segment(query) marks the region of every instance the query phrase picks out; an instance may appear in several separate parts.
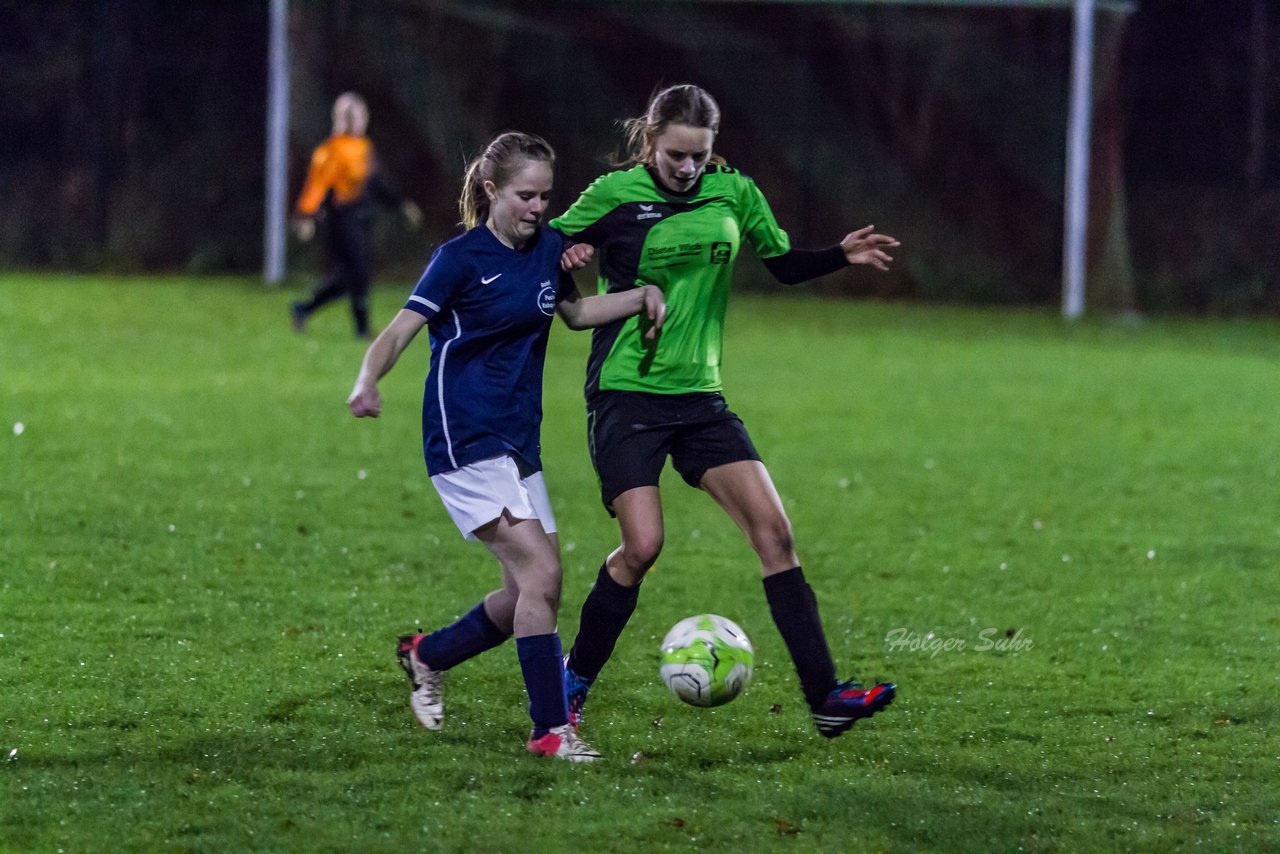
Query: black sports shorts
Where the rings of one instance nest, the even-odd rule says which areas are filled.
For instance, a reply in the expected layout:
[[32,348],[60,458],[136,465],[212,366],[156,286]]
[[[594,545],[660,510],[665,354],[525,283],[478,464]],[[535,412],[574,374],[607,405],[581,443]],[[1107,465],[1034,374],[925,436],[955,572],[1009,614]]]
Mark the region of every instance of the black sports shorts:
[[660,394],[626,391],[602,391],[592,395],[587,404],[588,447],[600,484],[602,502],[612,515],[612,500],[627,490],[642,486],[657,486],[668,454],[675,469],[689,485],[698,488],[707,469],[733,462],[761,459],[742,422],[718,392],[678,394]]

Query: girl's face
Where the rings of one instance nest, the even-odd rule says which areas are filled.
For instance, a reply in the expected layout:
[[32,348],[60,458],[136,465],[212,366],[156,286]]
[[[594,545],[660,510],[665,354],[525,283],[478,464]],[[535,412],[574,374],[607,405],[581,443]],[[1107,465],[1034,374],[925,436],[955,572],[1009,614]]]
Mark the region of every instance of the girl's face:
[[490,202],[487,224],[492,232],[505,244],[513,248],[521,248],[536,232],[545,214],[553,182],[553,171],[551,165],[544,161],[526,159],[521,167],[503,187],[499,188],[489,181],[485,181],[484,188]]
[[684,124],[670,123],[662,133],[654,138],[654,168],[661,182],[667,189],[679,192],[685,192],[691,189],[703,172],[712,152],[715,135],[711,129],[696,127]]

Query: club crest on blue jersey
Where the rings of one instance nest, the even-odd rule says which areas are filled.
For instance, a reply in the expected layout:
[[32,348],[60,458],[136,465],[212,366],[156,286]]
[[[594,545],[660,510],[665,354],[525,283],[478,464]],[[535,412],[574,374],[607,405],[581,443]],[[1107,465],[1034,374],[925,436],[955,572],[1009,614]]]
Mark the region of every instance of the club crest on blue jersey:
[[549,316],[554,315],[556,303],[556,291],[549,280],[541,282],[541,289],[537,297],[539,309],[545,314]]

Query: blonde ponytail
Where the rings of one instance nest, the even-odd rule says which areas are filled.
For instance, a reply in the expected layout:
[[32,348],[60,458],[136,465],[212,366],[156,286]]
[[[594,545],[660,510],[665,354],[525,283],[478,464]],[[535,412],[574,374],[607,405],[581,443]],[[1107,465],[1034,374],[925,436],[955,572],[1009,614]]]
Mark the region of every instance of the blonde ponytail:
[[554,166],[555,152],[546,141],[537,135],[508,130],[494,138],[467,166],[458,203],[461,223],[468,230],[488,220],[490,201],[484,187],[486,181],[492,182],[499,189],[505,186],[523,166],[525,161],[539,161]]

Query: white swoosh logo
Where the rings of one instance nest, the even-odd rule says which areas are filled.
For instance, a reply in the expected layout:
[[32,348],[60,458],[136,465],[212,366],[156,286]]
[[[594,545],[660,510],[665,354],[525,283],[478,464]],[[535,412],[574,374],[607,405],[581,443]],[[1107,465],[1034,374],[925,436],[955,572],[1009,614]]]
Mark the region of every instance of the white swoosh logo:
[[494,281],[502,275],[502,273],[500,273],[487,278],[482,277],[480,280],[482,284],[488,284]]
[[647,212],[652,211],[654,206],[650,204],[651,205],[640,204],[639,206],[641,210]]

